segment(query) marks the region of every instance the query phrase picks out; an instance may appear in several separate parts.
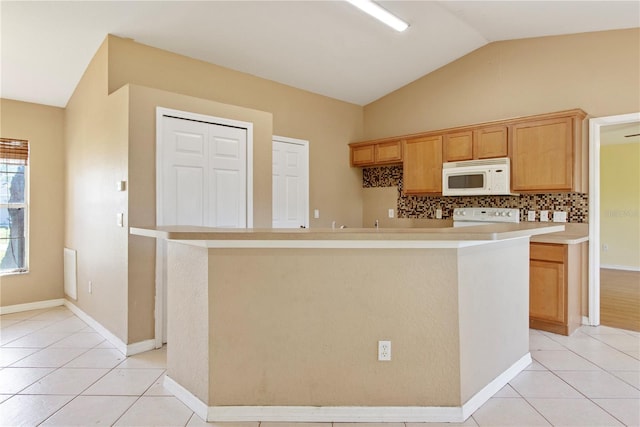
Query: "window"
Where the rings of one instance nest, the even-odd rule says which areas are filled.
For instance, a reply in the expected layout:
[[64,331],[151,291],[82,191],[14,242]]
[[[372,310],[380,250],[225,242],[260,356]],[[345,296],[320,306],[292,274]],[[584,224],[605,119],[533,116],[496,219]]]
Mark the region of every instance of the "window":
[[22,273],[27,271],[28,265],[27,255],[28,235],[28,158],[29,150],[28,141],[0,138],[0,274]]

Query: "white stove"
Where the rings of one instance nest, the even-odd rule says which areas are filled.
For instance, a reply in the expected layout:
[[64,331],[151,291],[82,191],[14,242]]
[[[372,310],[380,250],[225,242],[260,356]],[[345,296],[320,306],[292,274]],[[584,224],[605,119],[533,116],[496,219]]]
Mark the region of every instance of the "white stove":
[[484,225],[494,223],[519,223],[520,221],[519,209],[497,208],[483,208],[471,207],[469,208],[455,208],[453,212],[453,226],[458,227],[478,225]]

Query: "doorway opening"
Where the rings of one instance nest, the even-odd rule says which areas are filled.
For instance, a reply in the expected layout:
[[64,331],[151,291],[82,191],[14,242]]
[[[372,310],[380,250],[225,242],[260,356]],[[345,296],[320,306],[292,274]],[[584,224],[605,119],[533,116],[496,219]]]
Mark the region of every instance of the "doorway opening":
[[615,126],[640,122],[640,112],[627,114],[595,118],[589,120],[589,197],[589,313],[588,324],[594,326],[600,325],[601,321],[600,305],[601,301],[601,285],[600,280],[601,252],[601,191],[600,187],[601,181],[601,147],[602,143],[601,134],[608,126]]

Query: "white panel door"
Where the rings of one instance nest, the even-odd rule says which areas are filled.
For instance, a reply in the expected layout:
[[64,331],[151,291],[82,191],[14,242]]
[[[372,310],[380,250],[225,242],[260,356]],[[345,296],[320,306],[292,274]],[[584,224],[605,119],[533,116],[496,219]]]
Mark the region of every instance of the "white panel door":
[[163,117],[163,134],[162,179],[163,187],[162,196],[163,204],[161,225],[190,225],[201,226],[205,225],[206,194],[208,194],[208,184],[206,180],[208,159],[208,148],[207,138],[209,130],[209,124],[169,117]]
[[223,227],[246,227],[247,209],[247,133],[246,129],[168,117],[163,117],[162,198],[163,203],[162,216],[160,225],[185,225]]
[[246,214],[247,174],[246,167],[247,133],[246,129],[217,125],[210,125],[209,138],[209,185],[210,189],[208,199],[209,206],[207,214],[207,225],[217,227],[246,227]]
[[293,142],[297,140],[286,139],[286,141],[274,139],[273,143],[272,164],[272,184],[273,188],[272,217],[272,228],[299,228],[308,226],[308,147],[305,141]]

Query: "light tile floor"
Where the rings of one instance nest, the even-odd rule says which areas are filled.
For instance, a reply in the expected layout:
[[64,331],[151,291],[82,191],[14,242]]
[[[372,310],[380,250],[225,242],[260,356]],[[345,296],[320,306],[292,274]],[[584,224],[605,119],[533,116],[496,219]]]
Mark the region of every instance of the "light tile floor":
[[[198,426],[207,424],[167,391],[162,385],[166,362],[166,349],[161,349],[126,358],[98,334],[63,306],[0,316],[0,426],[70,426],[75,425],[156,426]],[[530,330],[530,349],[534,362],[478,410],[464,424],[442,424],[432,423],[427,425],[466,426],[640,426],[640,333],[605,327],[582,327],[570,337]],[[422,427],[413,423],[359,424],[339,423],[330,424],[256,423],[235,423],[231,427]]]

